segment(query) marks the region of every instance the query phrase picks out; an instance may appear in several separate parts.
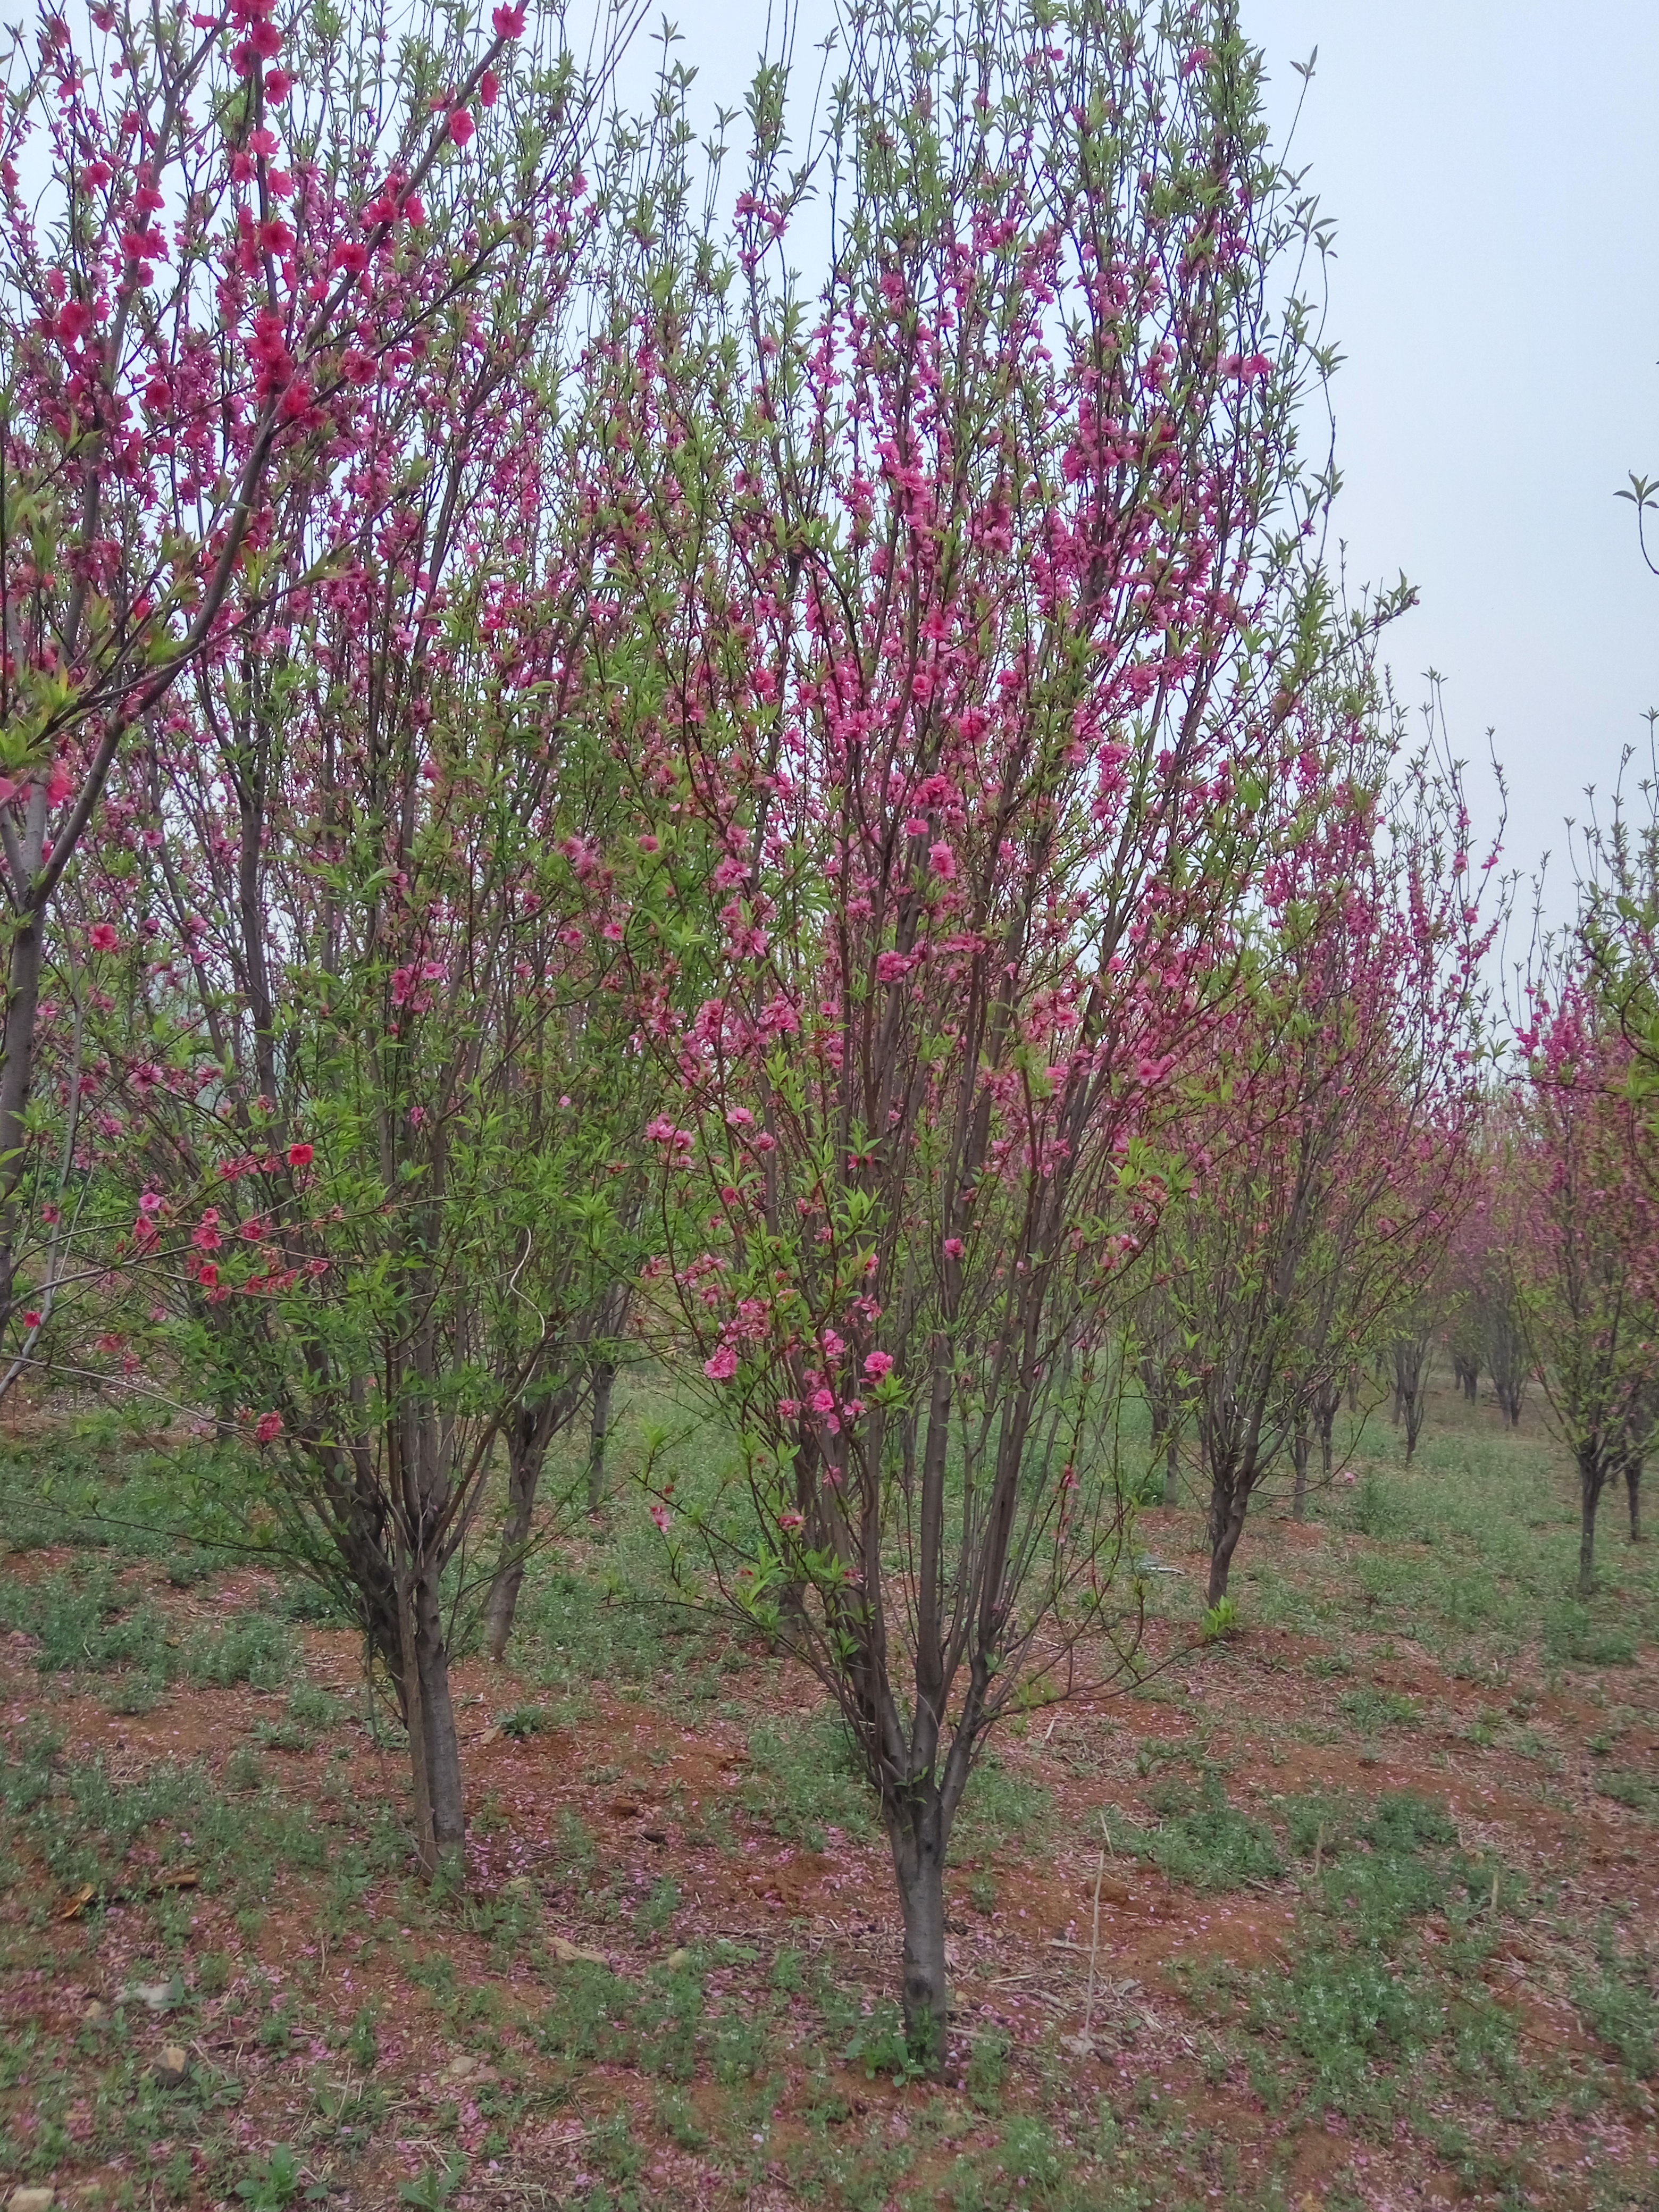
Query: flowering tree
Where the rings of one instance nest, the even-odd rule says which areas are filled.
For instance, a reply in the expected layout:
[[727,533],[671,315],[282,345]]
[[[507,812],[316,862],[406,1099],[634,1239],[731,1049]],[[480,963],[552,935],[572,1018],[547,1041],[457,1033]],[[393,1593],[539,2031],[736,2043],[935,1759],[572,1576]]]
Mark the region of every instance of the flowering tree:
[[1208,1066],[1196,1078],[1192,1124],[1201,1146],[1196,1172],[1169,1222],[1162,1258],[1192,1363],[1197,1437],[1210,1482],[1208,1603],[1221,1603],[1252,1495],[1288,1445],[1304,1496],[1310,1428],[1329,1437],[1342,1379],[1434,1272],[1466,1195],[1468,1145],[1478,1119],[1479,962],[1486,943],[1458,777],[1419,755],[1392,793],[1386,784],[1393,735],[1370,736],[1362,720],[1305,746],[1298,768],[1304,807],[1266,878],[1245,991],[1230,1011]]
[[1469,1205],[1455,1232],[1446,1270],[1445,1296],[1453,1307],[1450,1340],[1455,1371],[1472,1404],[1483,1366],[1490,1376],[1494,1395],[1510,1427],[1518,1426],[1531,1364],[1523,1322],[1516,1301],[1512,1256],[1518,1238],[1528,1180],[1521,1165],[1522,1139],[1508,1103],[1500,1097],[1488,1099],[1475,1155],[1474,1189]]
[[[1290,588],[1320,487],[1299,483],[1293,424],[1313,362],[1300,309],[1275,324],[1266,290],[1279,252],[1308,234],[1263,144],[1255,63],[1224,7],[1191,10],[1178,27],[1083,1],[1054,11],[992,5],[938,19],[859,9],[821,171],[836,210],[828,284],[809,307],[781,275],[794,200],[779,161],[781,92],[761,86],[758,149],[738,219],[746,329],[720,330],[693,363],[667,333],[630,448],[673,459],[650,496],[683,582],[656,607],[661,721],[678,748],[677,802],[714,866],[678,833],[665,857],[695,908],[719,907],[719,962],[696,1018],[679,1020],[642,977],[644,1014],[671,1079],[651,1131],[675,1205],[652,1282],[740,1444],[746,1492],[692,1522],[717,1589],[766,1619],[836,1695],[881,1808],[903,1912],[905,2020],[916,2052],[939,2063],[946,2017],[943,1876],[951,1826],[986,1734],[1017,1698],[1061,1693],[1107,1608],[1124,1519],[1114,1458],[1121,1305],[1164,1193],[1154,1153],[1170,1112],[1170,1070],[1202,1036],[1226,980],[1216,963],[1276,800],[1286,720],[1320,637]],[[664,1500],[659,1514],[678,1545],[691,1518]]]
[[293,1554],[337,1589],[391,1679],[409,1728],[421,1857],[428,1869],[459,1853],[465,1812],[449,1684],[446,1571],[466,1558],[498,1439],[506,1443],[512,1515],[495,1580],[491,1632],[505,1642],[546,1443],[580,1399],[590,1345],[629,1262],[625,1218],[638,1207],[638,1109],[626,1080],[629,1004],[605,983],[629,909],[602,852],[629,790],[612,758],[601,698],[605,616],[591,590],[605,524],[581,463],[596,401],[570,337],[586,321],[585,258],[600,211],[581,169],[595,88],[531,57],[519,79],[478,78],[477,110],[453,108],[418,251],[389,258],[382,307],[398,336],[387,369],[356,386],[349,443],[228,600],[235,626],[129,750],[105,837],[75,882],[103,964],[106,1135],[141,1188],[118,1258],[137,1263],[129,1344],[213,1401],[262,1448]]
[[1177,1317],[1163,1293],[1168,1279],[1160,1273],[1136,1301],[1131,1322],[1134,1371],[1148,1414],[1150,1459],[1155,1467],[1161,1455],[1164,1464],[1162,1501],[1167,1510],[1180,1504],[1180,1455],[1182,1438],[1190,1414],[1191,1384],[1187,1349],[1182,1340]]
[[1413,1460],[1426,1414],[1428,1385],[1431,1376],[1433,1347],[1439,1324],[1438,1310],[1426,1294],[1413,1303],[1397,1320],[1390,1349],[1394,1379],[1392,1409],[1394,1422],[1404,1430],[1407,1465]]
[[[124,746],[163,713],[172,695],[274,607],[283,549],[354,454],[372,393],[399,379],[426,321],[489,275],[496,241],[425,223],[425,206],[473,130],[473,103],[494,97],[497,64],[525,25],[520,6],[498,8],[492,40],[468,39],[419,17],[399,26],[404,63],[383,63],[387,24],[374,9],[336,11],[285,29],[270,0],[138,15],[98,2],[83,21],[43,8],[34,34],[13,37],[0,141],[0,316],[9,372],[0,436],[0,877],[6,899],[7,991],[0,1053],[0,1329],[42,1254],[27,1179],[42,1169],[30,1113],[52,908]],[[106,919],[89,949],[112,951]]]
[[[1530,1145],[1524,1226],[1512,1255],[1534,1365],[1555,1431],[1572,1456],[1579,1480],[1581,1516],[1579,1592],[1585,1598],[1593,1591],[1596,1513],[1605,1486],[1635,1468],[1637,1479],[1655,1419],[1656,1340],[1655,1200],[1630,1128],[1639,1107],[1632,1094],[1629,1043],[1607,1024],[1598,991],[1569,963],[1540,988],[1522,1042],[1529,1058],[1523,1122]],[[1632,1527],[1639,1526],[1632,1486]]]

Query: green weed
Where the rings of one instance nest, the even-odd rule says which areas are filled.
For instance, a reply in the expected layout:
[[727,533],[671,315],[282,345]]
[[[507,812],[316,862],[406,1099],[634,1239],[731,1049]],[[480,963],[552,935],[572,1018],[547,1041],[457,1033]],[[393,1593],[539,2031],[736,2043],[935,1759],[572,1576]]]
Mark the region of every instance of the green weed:
[[1162,1815],[1158,1827],[1150,1831],[1128,1822],[1114,1822],[1110,1829],[1114,1848],[1148,1860],[1169,1879],[1203,1891],[1225,1890],[1279,1879],[1285,1871],[1284,1856],[1272,1830],[1231,1805],[1219,1775],[1212,1771],[1198,1787],[1172,1778],[1155,1785],[1151,1794],[1154,1810]]
[[1604,1927],[1599,1938],[1597,1972],[1580,1977],[1573,1986],[1573,1999],[1590,2033],[1615,2054],[1628,2071],[1643,2080],[1652,2079],[1659,2069],[1659,1972],[1646,1958],[1621,1956],[1615,1946],[1610,1929]]

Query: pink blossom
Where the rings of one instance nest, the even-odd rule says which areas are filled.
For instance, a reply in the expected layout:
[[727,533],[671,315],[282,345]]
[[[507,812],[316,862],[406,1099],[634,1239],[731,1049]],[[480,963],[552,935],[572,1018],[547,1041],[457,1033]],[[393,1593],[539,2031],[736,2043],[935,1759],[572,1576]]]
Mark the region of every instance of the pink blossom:
[[728,1345],[722,1345],[704,1364],[704,1373],[712,1380],[723,1382],[732,1379],[737,1373],[738,1361],[735,1349]]
[[447,129],[450,138],[459,147],[465,147],[474,136],[476,126],[472,116],[465,108],[457,108],[449,115]]
[[826,1387],[821,1387],[813,1392],[809,1401],[811,1410],[821,1415],[828,1415],[834,1412],[836,1401],[833,1391]]
[[25,1311],[23,1318],[26,1328],[31,1330],[39,1329],[42,1325],[43,1318],[40,1310],[29,1309]]
[[119,940],[118,932],[112,924],[106,921],[94,924],[88,933],[88,940],[93,950],[100,951],[112,951],[117,949]]
[[964,1248],[963,1240],[959,1237],[952,1237],[945,1239],[943,1249],[947,1257],[955,1260],[960,1260],[963,1254]]
[[894,1364],[893,1356],[883,1351],[874,1351],[866,1356],[863,1364],[864,1373],[873,1380],[878,1381],[885,1377],[892,1370]]
[[261,1416],[257,1425],[255,1434],[257,1442],[262,1445],[271,1443],[283,1433],[283,1423],[282,1413],[270,1410]]
[[929,854],[929,866],[934,874],[943,879],[951,880],[956,877],[956,862],[953,849],[948,842],[940,840],[931,847]]
[[669,1529],[672,1516],[668,1509],[662,1503],[653,1504],[650,1511],[651,1516],[659,1532],[665,1534]]

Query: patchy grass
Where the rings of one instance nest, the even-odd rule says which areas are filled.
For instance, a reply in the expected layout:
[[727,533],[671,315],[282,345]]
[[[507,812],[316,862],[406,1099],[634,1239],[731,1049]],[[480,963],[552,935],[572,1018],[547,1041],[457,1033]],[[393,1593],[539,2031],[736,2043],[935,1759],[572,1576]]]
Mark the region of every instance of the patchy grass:
[[[0,1455],[9,1555],[0,1571],[0,2178],[101,2206],[617,2207],[1052,2208],[1054,2212],[1352,2211],[1380,2203],[1650,2208],[1658,2171],[1659,1925],[1659,1571],[1608,1516],[1597,1595],[1577,1604],[1572,1486],[1547,1442],[1443,1396],[1411,1468],[1385,1423],[1350,1438],[1350,1472],[1298,1531],[1262,1504],[1237,1561],[1229,1632],[1203,1642],[1198,1514],[1146,1509],[1142,1547],[1158,1559],[1141,1690],[1012,1722],[974,1784],[954,1844],[948,1911],[957,2011],[944,2082],[913,2077],[893,2005],[899,1939],[884,1843],[840,1723],[820,1689],[751,1638],[674,1604],[660,1543],[625,1480],[651,1438],[687,1488],[717,1481],[721,1443],[680,1425],[671,1393],[637,1376],[611,1443],[618,1494],[597,1521],[554,1515],[532,1564],[510,1669],[467,1656],[456,1673],[471,1819],[468,1887],[434,1893],[412,1880],[402,1754],[383,1708],[366,1701],[354,1638],[317,1595],[213,1544],[240,1528],[228,1463],[105,1419],[42,1420]],[[157,2070],[167,2045],[190,2054],[182,2081]],[[579,1438],[554,1492],[580,1479]]]

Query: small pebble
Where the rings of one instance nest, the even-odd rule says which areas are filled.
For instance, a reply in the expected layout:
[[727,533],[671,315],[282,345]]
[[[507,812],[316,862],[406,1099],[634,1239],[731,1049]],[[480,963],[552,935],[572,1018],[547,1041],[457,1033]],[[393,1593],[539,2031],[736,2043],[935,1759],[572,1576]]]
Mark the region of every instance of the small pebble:
[[163,2047],[154,2068],[155,2079],[163,2087],[178,2087],[185,2080],[189,2069],[188,2054],[185,2047],[174,2045]]

